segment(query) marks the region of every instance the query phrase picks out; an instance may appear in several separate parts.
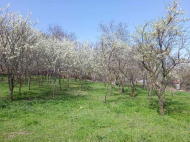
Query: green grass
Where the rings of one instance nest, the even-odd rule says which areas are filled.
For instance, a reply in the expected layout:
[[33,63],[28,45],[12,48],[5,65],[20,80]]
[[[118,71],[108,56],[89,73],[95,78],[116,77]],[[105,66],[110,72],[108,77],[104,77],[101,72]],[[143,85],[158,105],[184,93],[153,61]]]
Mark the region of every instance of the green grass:
[[31,90],[27,91],[27,84],[25,83],[22,89],[22,95],[18,96],[18,88],[16,87],[14,91],[14,102],[9,101],[9,92],[7,83],[0,81],[0,141],[63,141],[110,141],[127,141],[131,142],[135,141],[146,142],[177,142],[190,141],[190,94],[186,92],[175,92],[173,97],[167,93],[166,96],[167,106],[164,117],[159,115],[157,97],[153,95],[149,104],[147,100],[147,91],[137,87],[135,99],[130,97],[130,88],[126,88],[126,94],[120,94],[118,86],[115,87],[113,96],[108,96],[108,103],[103,103],[105,89],[103,83],[94,83],[90,82],[84,83],[82,92],[80,89],[80,85],[72,80],[69,92],[66,88],[65,81],[62,80],[62,86],[63,90],[59,91],[57,85],[57,88],[55,100],[52,100],[52,86],[44,82],[41,88],[39,88],[36,82],[32,80]]

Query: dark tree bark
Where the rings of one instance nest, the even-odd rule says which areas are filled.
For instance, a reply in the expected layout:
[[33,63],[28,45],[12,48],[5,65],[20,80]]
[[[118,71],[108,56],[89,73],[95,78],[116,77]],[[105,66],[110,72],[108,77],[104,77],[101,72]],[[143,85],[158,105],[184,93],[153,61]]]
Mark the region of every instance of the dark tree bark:
[[131,92],[131,97],[135,97],[135,88],[134,79],[132,75],[131,76],[130,80]]
[[67,87],[68,91],[70,87],[70,82],[69,75],[67,75]]
[[124,89],[125,86],[122,82],[121,93],[125,93],[125,87]]
[[81,74],[80,81],[80,90],[82,90],[82,76]]
[[164,91],[162,96],[163,102],[163,108],[166,108],[165,95],[165,91]]
[[41,80],[40,81],[42,87],[43,79],[43,73],[41,76]]
[[8,75],[9,89],[10,93],[10,97],[11,101],[13,101],[13,97],[14,83],[14,77],[12,75]]
[[59,73],[59,89],[61,92],[61,77]]
[[56,77],[54,78],[53,91],[53,100],[55,97],[56,85]]
[[22,82],[20,79],[19,86],[19,95],[21,95]]
[[38,82],[38,86],[40,89],[41,86],[40,75],[38,71],[38,80],[37,78]]
[[29,73],[28,78],[28,90],[30,90],[31,81],[31,77]]

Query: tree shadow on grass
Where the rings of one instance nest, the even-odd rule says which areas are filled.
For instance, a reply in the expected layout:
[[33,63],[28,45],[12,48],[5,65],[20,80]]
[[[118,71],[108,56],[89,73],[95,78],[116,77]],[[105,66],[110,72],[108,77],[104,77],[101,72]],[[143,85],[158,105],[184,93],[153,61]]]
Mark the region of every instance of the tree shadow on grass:
[[[170,115],[174,113],[182,114],[180,113],[188,108],[187,107],[187,106],[182,103],[178,102],[180,101],[175,101],[169,98],[166,98],[166,105],[164,109],[164,113]],[[151,100],[149,105],[149,109],[150,108],[155,110],[156,109],[159,114],[159,104],[158,99],[154,99],[156,98],[152,99]]]
[[[38,87],[38,82],[34,81],[31,84],[31,88],[32,89],[28,90],[27,82],[24,82],[21,95],[19,95],[18,90],[18,86],[15,87],[13,96],[13,100],[16,101],[22,100],[26,101],[31,100],[52,100],[53,89],[52,86],[54,84],[50,84],[44,81],[41,87]],[[59,85],[57,84],[55,96],[54,100],[59,99],[63,100],[62,99],[66,100],[68,97],[68,99],[72,99],[80,97],[84,97],[85,96],[81,94],[86,94],[83,92],[93,90],[93,87],[89,86],[94,83],[89,81],[85,82],[83,82],[82,91],[81,93],[80,89],[80,83],[79,85],[77,81],[76,83],[72,80],[71,80],[69,89],[67,88],[67,84],[65,83],[62,84],[62,88],[60,92],[59,87]],[[4,88],[8,88],[6,90],[6,96],[2,97],[2,99],[10,100],[9,95],[8,87],[7,84],[3,83],[1,83]],[[78,93],[79,91],[80,93]]]
[[[74,89],[74,87],[71,87],[69,91],[67,88],[60,89],[62,90],[60,92],[59,87],[56,88],[55,97],[54,99],[53,98],[53,88],[50,86],[46,86],[44,87],[43,87],[31,90],[22,91],[22,95],[19,95],[18,92],[15,92],[14,95],[14,101],[24,100],[25,101],[35,100],[62,100],[73,99],[81,97],[84,97],[84,95],[82,95],[79,93],[77,93],[78,89]],[[73,90],[77,92],[73,93]]]
[[94,88],[88,85],[83,85],[82,88],[82,90],[81,89],[81,87],[79,86],[72,87],[71,90],[76,90],[87,91],[92,90]]
[[167,114],[177,113],[181,114],[184,110],[187,110],[187,105],[184,103],[182,103],[178,101],[167,98],[166,102],[166,106],[165,111]]

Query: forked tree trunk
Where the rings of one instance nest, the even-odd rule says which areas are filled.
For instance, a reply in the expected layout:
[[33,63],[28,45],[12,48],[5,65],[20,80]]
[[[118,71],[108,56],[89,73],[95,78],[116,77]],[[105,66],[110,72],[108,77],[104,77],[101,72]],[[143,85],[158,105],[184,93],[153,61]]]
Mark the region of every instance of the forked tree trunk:
[[165,92],[165,86],[164,85],[165,85],[167,84],[163,84],[163,86],[163,87],[159,88],[164,90],[158,90],[157,86],[156,85],[156,81],[154,77],[154,74],[152,73],[150,73],[151,81],[151,88],[152,86],[154,90],[157,96],[158,96],[159,106],[160,115],[164,115],[164,113],[163,100],[165,101],[165,98],[163,99],[163,93]]
[[164,111],[163,102],[162,91],[158,91],[156,87],[155,83],[152,84],[154,87],[155,92],[158,97],[159,103],[159,107],[160,115],[164,115]]

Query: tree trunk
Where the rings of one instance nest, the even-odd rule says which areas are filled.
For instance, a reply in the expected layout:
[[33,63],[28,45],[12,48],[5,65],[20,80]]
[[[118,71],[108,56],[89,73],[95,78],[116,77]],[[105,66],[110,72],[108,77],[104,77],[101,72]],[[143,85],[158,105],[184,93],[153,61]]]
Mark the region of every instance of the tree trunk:
[[47,70],[44,75],[45,79],[46,81],[47,79]]
[[134,82],[135,81],[131,80],[131,97],[135,97],[135,91]]
[[30,74],[28,77],[28,90],[30,90],[31,78]]
[[41,84],[40,83],[40,76],[38,72],[38,85],[40,89]]
[[150,102],[150,98],[152,91],[152,85],[149,89],[148,98],[149,103]]
[[38,83],[39,89],[41,86],[40,81],[39,79]]
[[14,82],[14,78],[11,76],[9,76],[8,79],[9,84],[10,98],[12,102],[13,100],[13,96]]
[[145,90],[146,86],[146,74],[143,73],[143,87]]
[[1,77],[2,81],[4,80],[4,75],[3,73]]
[[70,86],[69,85],[70,80],[69,79],[69,75],[67,78],[67,87],[68,91]]
[[53,87],[53,100],[55,97],[56,85],[56,78],[55,76]]
[[161,101],[163,101],[161,97],[161,94],[158,95],[159,102],[159,106],[160,114],[163,115],[164,115],[163,104],[163,102]]
[[166,79],[164,79],[163,82],[163,84],[161,84],[162,88],[161,91],[162,95],[162,99],[163,107],[164,109],[166,107],[165,96],[166,83]]
[[130,88],[132,89],[131,94],[132,97],[135,97],[135,88],[134,87]]
[[34,78],[36,82],[37,84],[37,79],[36,74]]
[[173,96],[173,89],[171,87],[170,92],[171,96]]
[[13,88],[11,88],[10,91],[10,98],[12,102],[13,100]]
[[[121,89],[122,83],[123,82],[119,80],[117,83],[118,87],[119,85],[119,91],[120,89],[122,94],[122,87]],[[121,85],[120,86],[120,84],[121,84]]]
[[92,75],[92,81],[95,82],[95,75]]
[[22,82],[20,80],[19,87],[19,95],[21,95]]
[[163,108],[167,107],[166,106],[165,99],[165,91],[164,91],[162,96],[163,102]]
[[108,102],[107,101],[107,97],[108,89],[108,83],[107,83],[105,92],[104,103]]
[[25,81],[27,81],[27,73],[25,69]]
[[114,95],[113,94],[112,92],[113,88],[113,85],[111,81],[110,87],[111,85],[110,90],[110,96]]
[[86,73],[85,74],[85,84],[87,82]]
[[47,73],[47,82],[49,85],[49,73]]
[[82,76],[81,74],[80,81],[80,89],[82,92]]
[[51,79],[52,79],[51,75],[53,74],[49,74],[49,78],[48,81],[49,79],[49,84],[51,84]]
[[152,86],[154,90],[157,96],[158,96],[159,106],[160,115],[164,115],[164,113],[163,100],[165,101],[165,98],[163,99],[163,94],[165,93],[166,82],[165,84],[164,80],[162,85],[164,85],[162,87],[158,89],[157,85],[156,87],[156,81],[155,76],[151,71],[150,75],[151,79],[151,88]]
[[122,82],[121,93],[125,93],[125,89],[124,88],[125,86]]
[[40,79],[41,86],[43,82],[43,73],[41,76],[41,81]]
[[61,78],[59,73],[59,89],[61,92]]
[[75,72],[75,84],[77,81],[77,76]]

